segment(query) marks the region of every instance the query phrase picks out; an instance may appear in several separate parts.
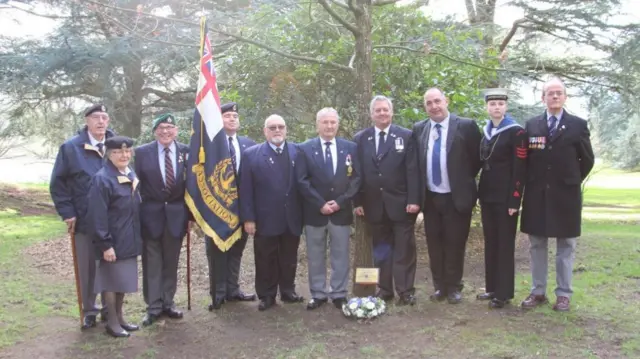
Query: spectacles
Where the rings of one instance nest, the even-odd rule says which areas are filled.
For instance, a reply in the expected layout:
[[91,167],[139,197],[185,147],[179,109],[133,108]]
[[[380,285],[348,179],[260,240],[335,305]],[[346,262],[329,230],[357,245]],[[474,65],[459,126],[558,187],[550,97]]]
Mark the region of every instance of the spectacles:
[[564,91],[548,91],[550,92],[546,92],[546,96],[552,96],[557,95],[555,96],[560,96],[564,95]]
[[281,130],[281,131],[285,129],[287,127],[284,125],[274,125],[266,127],[271,131]]
[[176,126],[175,126],[169,125],[171,126],[160,126],[156,129],[161,132],[167,131],[170,131],[176,128]]

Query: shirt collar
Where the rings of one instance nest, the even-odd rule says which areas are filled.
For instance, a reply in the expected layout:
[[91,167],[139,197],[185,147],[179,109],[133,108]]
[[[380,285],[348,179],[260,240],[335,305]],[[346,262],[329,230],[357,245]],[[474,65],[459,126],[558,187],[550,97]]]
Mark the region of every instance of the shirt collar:
[[[175,141],[172,141],[169,147],[171,153],[175,153],[176,152],[176,148]],[[164,150],[165,146],[161,145],[158,141],[158,151],[160,154],[164,153]]]
[[332,146],[336,146],[336,140],[335,136],[332,140],[328,141],[325,140],[320,137],[319,138],[321,145],[325,146],[325,142],[330,142]]
[[90,141],[90,143],[93,147],[97,147],[97,144],[101,143],[104,144],[104,138],[103,141],[99,141],[94,138],[91,134],[91,133],[87,131],[88,136]]
[[268,142],[269,145],[275,152],[277,148],[279,148],[283,150],[284,152],[284,148],[286,144],[286,141],[284,141],[279,147],[270,142]]
[[[447,115],[447,116],[444,120],[439,123],[440,124],[442,129],[444,129],[448,128],[449,121],[450,119],[450,115]],[[431,129],[433,129],[438,122],[436,122],[431,119],[430,118]]]
[[234,141],[237,142],[237,133],[232,135],[227,135],[226,133],[227,142],[229,138],[233,138]]
[[389,125],[384,129],[380,129],[376,126],[374,126],[374,129],[376,137],[378,137],[380,132],[383,131],[388,135],[389,134],[389,130],[391,125]]
[[[557,120],[560,120],[562,118],[563,114],[563,110],[562,108],[556,117]],[[552,115],[549,111],[546,111],[546,120],[549,121],[549,120]]]

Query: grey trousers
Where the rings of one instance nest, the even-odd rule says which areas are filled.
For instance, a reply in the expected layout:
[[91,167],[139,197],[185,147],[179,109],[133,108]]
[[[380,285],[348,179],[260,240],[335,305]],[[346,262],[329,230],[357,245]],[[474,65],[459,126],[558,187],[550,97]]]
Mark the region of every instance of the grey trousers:
[[[332,299],[341,298],[346,298],[347,294],[348,275],[350,266],[349,247],[349,239],[351,228],[349,225],[335,225],[329,221],[327,225],[322,227],[309,226],[305,226],[305,232],[308,266],[308,274],[311,297],[317,299],[324,299],[330,296]],[[327,291],[326,284],[327,269],[326,264],[327,241],[329,242],[331,270],[330,289]]]
[[82,233],[75,233],[75,248],[77,257],[79,277],[83,311],[84,315],[96,315],[101,311],[106,312],[106,306],[104,302],[104,297],[101,295],[102,310],[97,308],[95,304],[97,296],[94,292],[95,288],[96,274],[96,269],[98,261],[96,258],[96,252],[91,237]]
[[143,244],[142,266],[143,270],[143,295],[147,308],[149,314],[159,315],[166,309],[174,309],[174,297],[177,289],[178,269],[179,260],[183,239],[174,238],[169,232],[166,227],[163,236],[159,239],[154,240],[144,239]]
[[[555,290],[556,296],[561,296],[570,297],[573,292],[571,286],[573,266],[577,237],[572,238],[557,238],[556,261],[556,278],[557,286]],[[537,295],[546,295],[548,268],[548,238],[539,236],[529,235],[530,243],[531,268],[533,285],[531,293]]]

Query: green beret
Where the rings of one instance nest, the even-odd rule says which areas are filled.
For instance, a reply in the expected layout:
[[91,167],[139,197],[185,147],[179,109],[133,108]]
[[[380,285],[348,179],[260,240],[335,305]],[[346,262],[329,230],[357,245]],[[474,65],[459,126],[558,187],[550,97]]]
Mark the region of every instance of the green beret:
[[160,116],[155,119],[154,118],[152,130],[155,131],[158,126],[162,123],[163,123],[175,124],[175,119],[172,114],[168,113]]
[[227,103],[221,106],[221,114],[232,111],[234,112],[238,112],[238,107],[237,103],[233,102],[229,102],[231,103]]
[[105,141],[105,147],[108,149],[123,149],[132,148],[134,143],[132,139],[128,137],[124,136],[114,136],[107,138]]

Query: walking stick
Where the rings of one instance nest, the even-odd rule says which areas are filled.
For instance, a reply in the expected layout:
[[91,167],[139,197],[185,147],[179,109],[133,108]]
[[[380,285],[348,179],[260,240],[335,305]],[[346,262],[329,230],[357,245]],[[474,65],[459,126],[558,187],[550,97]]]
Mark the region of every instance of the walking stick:
[[187,297],[188,303],[188,307],[187,305],[188,310],[191,310],[191,282],[190,249],[190,238],[191,240],[190,231],[190,224],[191,222],[189,220],[187,227],[187,283],[188,299]]
[[70,234],[71,244],[73,261],[75,278],[76,291],[77,295],[78,307],[80,318],[80,323],[82,327],[83,323],[82,300],[82,294],[80,289],[79,274],[76,249],[75,242],[75,231],[72,227],[69,232]]

